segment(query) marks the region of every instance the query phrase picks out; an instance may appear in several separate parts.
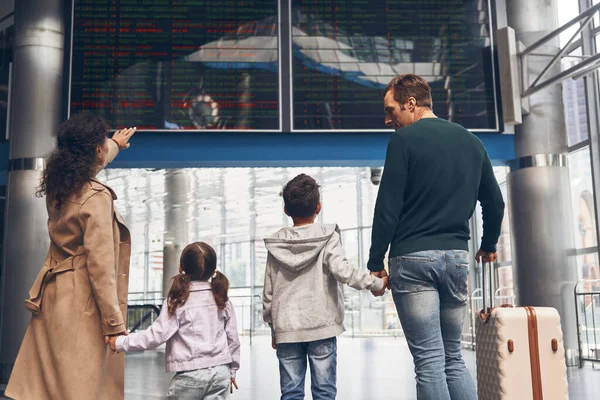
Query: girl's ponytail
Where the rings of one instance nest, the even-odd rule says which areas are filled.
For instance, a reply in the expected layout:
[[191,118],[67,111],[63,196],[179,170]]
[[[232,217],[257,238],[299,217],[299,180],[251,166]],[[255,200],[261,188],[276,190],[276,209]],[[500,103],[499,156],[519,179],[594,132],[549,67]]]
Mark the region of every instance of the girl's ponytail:
[[224,309],[228,300],[228,296],[229,282],[227,278],[224,274],[217,270],[216,270],[211,279],[211,286],[215,301],[219,309]]
[[169,315],[173,315],[178,307],[184,304],[187,300],[189,296],[190,292],[190,276],[184,273],[180,273],[173,278],[173,282],[170,290],[168,294],[168,309]]

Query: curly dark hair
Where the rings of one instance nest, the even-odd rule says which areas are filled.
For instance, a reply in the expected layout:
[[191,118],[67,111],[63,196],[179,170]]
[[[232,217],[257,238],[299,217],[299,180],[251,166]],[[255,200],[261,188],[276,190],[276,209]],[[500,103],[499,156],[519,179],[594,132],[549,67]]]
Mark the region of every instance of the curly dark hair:
[[320,201],[319,186],[313,178],[305,174],[300,174],[287,183],[284,188],[283,191],[284,204],[289,215],[293,218],[305,218],[313,216]]
[[39,198],[46,194],[51,201],[55,201],[57,209],[73,194],[80,190],[86,182],[94,176],[96,165],[96,148],[106,141],[108,126],[102,118],[90,112],[82,112],[74,116],[60,125],[57,137],[57,147],[48,157],[41,181],[36,193]]

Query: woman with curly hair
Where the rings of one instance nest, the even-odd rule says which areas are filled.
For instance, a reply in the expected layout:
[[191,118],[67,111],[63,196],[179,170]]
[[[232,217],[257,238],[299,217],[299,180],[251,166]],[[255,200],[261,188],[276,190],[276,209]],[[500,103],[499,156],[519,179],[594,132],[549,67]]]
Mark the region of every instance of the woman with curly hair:
[[19,400],[124,399],[124,359],[122,355],[111,356],[106,345],[111,335],[126,334],[125,318],[127,311],[128,277],[130,257],[130,233],[114,207],[115,193],[108,187],[95,179],[96,174],[115,157],[120,149],[125,149],[136,128],[119,131],[111,139],[107,139],[107,125],[100,117],[86,112],[74,116],[60,126],[57,138],[57,149],[49,156],[37,195],[46,197],[50,246],[45,262],[29,293],[30,297],[24,303],[32,315],[4,395]]

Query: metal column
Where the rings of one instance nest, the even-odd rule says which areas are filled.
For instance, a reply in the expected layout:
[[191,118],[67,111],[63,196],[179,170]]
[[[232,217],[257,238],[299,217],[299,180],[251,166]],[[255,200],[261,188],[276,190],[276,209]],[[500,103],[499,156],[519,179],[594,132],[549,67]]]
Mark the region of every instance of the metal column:
[[[577,277],[574,259],[568,257],[568,251],[574,248],[569,173],[566,163],[567,139],[562,100],[562,85],[552,85],[530,96],[530,113],[523,118],[523,124],[516,126],[515,139],[515,150],[517,158],[508,177],[509,209],[512,225],[512,247],[517,301],[519,305],[549,306],[557,308],[561,316],[568,365],[574,364],[577,345],[575,318],[572,302],[573,288]],[[556,0],[507,0],[506,5],[508,25],[515,29],[517,39],[528,46],[558,27]],[[532,57],[527,64],[529,77],[538,76],[548,62],[548,57]],[[557,54],[559,50],[557,39],[539,49],[540,54]],[[555,74],[560,71],[560,64],[556,64],[549,72]]]
[[20,0],[15,2],[14,76],[12,82],[13,103],[11,109],[10,146],[4,244],[5,251],[2,274],[2,314],[0,352],[0,382],[6,383],[31,316],[23,306],[23,302],[37,274],[41,268],[48,250],[49,238],[46,226],[47,216],[44,199],[34,196],[41,177],[45,156],[54,148],[56,132],[63,112],[63,102],[64,12],[62,0],[37,1],[33,0]]
[[189,186],[189,178],[185,170],[173,170],[167,172],[166,177],[165,187],[167,194],[165,200],[165,231],[163,253],[163,297],[166,297],[171,287],[171,280],[178,272],[179,260],[182,250],[188,243],[188,215],[187,198]]

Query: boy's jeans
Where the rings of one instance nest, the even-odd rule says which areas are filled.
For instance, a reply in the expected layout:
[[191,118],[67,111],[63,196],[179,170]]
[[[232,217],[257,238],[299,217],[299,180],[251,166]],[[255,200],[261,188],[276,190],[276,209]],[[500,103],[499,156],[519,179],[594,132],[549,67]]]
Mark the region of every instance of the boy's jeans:
[[178,373],[173,376],[166,398],[168,400],[195,400],[199,399],[210,400],[222,400],[229,399],[229,395],[231,378],[229,366],[225,365],[211,367]]
[[327,339],[309,342],[277,344],[277,356],[279,360],[281,400],[304,400],[305,377],[307,368],[307,358],[310,365],[311,375],[311,389],[313,400],[334,400],[336,396],[336,374],[337,342],[335,337]]
[[417,385],[417,399],[422,400],[477,400],[477,395],[473,380],[463,361],[461,351],[461,337],[468,296],[467,274],[469,253],[465,251],[441,251],[436,250],[413,253],[390,259],[390,275],[393,297],[408,344],[414,360]]

